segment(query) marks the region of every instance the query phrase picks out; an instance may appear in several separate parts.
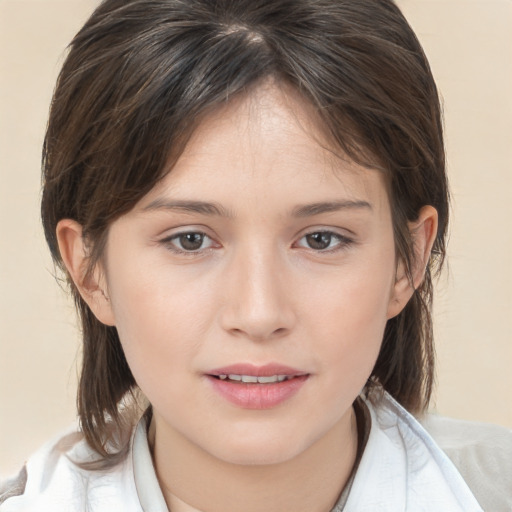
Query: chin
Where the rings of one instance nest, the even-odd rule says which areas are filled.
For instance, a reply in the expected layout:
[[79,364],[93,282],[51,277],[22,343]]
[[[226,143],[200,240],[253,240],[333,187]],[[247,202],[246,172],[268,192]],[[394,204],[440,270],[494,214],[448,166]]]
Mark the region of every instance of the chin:
[[262,465],[271,465],[284,463],[296,457],[307,448],[307,443],[302,442],[293,438],[286,432],[278,436],[269,437],[252,435],[248,437],[235,439],[235,436],[232,436],[217,448],[209,451],[213,456],[225,462],[230,464],[251,466]]
[[243,452],[220,453],[218,458],[229,464],[244,466],[264,466],[281,464],[293,459],[297,455],[296,453],[270,452],[267,450],[254,450]]

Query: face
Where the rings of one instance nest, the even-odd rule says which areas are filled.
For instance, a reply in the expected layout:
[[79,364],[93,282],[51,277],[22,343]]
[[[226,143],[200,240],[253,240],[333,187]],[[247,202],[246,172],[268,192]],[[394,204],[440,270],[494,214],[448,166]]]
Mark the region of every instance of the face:
[[387,319],[396,313],[396,264],[390,208],[382,173],[357,166],[324,143],[310,106],[291,90],[268,84],[208,116],[197,129],[181,157],[168,175],[128,213],[111,225],[103,267],[111,310],[107,321],[116,325],[125,353],[137,383],[152,404],[157,431],[178,437],[223,461],[251,464],[291,460],[346,422],[352,404],[371,373],[378,354]]

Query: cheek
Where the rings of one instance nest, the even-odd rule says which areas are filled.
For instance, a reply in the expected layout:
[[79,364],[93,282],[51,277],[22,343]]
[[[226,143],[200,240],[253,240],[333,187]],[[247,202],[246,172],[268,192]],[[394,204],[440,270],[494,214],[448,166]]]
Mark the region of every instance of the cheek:
[[336,333],[340,336],[357,337],[358,333],[364,338],[374,329],[382,330],[386,322],[387,312],[392,294],[394,278],[392,263],[384,261],[371,265],[361,261],[356,265],[342,268],[336,273],[323,277],[315,276],[309,281],[308,294],[304,291],[300,294],[305,300],[303,307],[307,310],[313,310],[319,319],[319,325],[323,325],[332,336]]
[[211,322],[208,306],[216,302],[208,293],[209,287],[204,286],[204,282],[183,277],[183,273],[175,275],[155,265],[147,265],[144,271],[133,271],[129,268],[118,267],[111,277],[111,294],[116,326],[128,363],[137,382],[143,389],[145,381],[163,379],[163,382],[183,372],[200,349],[200,340],[204,338]]
[[353,269],[349,272],[341,273],[337,279],[331,279],[320,288],[314,287],[308,296],[307,308],[310,320],[309,328],[310,332],[315,332],[318,341],[317,350],[323,350],[322,363],[336,370],[324,373],[332,379],[333,389],[337,389],[335,382],[343,381],[362,387],[371,373],[380,349],[387,320],[387,312],[393,284],[393,273],[384,270],[393,266],[382,262],[380,272],[377,264],[372,272],[362,266],[360,272]]

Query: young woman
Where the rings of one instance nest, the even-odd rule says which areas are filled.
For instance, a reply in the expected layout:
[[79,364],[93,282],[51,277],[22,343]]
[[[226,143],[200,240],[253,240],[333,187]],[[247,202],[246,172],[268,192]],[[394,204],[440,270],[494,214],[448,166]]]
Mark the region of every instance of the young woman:
[[[422,417],[431,396],[434,364],[430,313],[433,275],[442,265],[448,216],[448,201],[439,100],[428,63],[414,34],[392,0],[104,0],[73,41],[56,88],[44,148],[43,224],[53,258],[67,275],[83,327],[83,361],[78,400],[81,429],[43,447],[5,489],[0,510],[217,512],[442,511],[477,511],[505,494],[506,480],[493,479],[494,490],[472,476],[488,466],[472,464],[466,481],[444,452],[413,416]],[[463,474],[471,456],[452,452]]]

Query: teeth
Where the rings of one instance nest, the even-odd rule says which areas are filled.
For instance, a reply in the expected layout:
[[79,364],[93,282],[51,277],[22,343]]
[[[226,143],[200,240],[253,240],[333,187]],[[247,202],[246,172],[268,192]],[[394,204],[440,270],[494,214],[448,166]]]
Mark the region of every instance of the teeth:
[[227,380],[227,379],[238,382],[249,383],[260,383],[265,384],[278,382],[282,382],[289,379],[294,377],[285,375],[261,376],[244,375],[230,374],[228,375],[222,374],[217,376],[221,380]]
[[279,377],[281,376],[265,376],[267,377],[261,376],[263,377],[258,377],[257,379],[259,383],[267,383],[280,382]]

